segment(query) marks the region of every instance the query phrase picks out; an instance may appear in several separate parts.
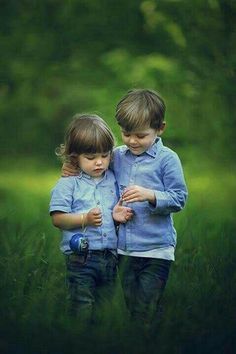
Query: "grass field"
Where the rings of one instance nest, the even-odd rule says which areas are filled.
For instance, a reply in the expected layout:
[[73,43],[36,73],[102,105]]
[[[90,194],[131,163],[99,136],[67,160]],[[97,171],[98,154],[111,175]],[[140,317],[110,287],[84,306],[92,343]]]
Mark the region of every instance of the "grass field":
[[105,309],[99,325],[88,333],[69,320],[66,314],[66,295],[63,258],[59,250],[59,232],[51,226],[48,211],[49,193],[59,175],[59,170],[50,170],[45,167],[19,161],[12,166],[5,163],[1,169],[0,183],[1,225],[0,266],[1,270],[0,311],[0,353],[58,353],[99,353],[103,354],[130,353],[164,353],[168,354],[197,353],[234,353],[235,345],[233,337],[236,326],[236,263],[235,218],[234,213],[236,205],[235,192],[235,171],[205,164],[193,166],[186,164],[185,169],[190,196],[185,210],[175,216],[175,224],[178,234],[178,242],[176,254],[176,261],[173,265],[163,301],[164,313],[159,329],[150,341],[134,333],[127,323],[123,300],[119,285],[112,309]]

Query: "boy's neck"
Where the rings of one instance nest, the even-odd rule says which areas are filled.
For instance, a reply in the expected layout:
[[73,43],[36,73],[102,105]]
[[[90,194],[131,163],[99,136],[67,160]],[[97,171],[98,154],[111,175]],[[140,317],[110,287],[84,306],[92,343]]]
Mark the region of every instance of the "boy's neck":
[[95,182],[96,183],[100,181],[104,178],[105,172],[101,175],[102,176],[96,177],[91,176],[91,177]]
[[98,182],[104,178],[106,171],[104,172],[103,173],[101,176],[92,176],[83,171],[82,170],[82,174],[88,177],[96,182]]

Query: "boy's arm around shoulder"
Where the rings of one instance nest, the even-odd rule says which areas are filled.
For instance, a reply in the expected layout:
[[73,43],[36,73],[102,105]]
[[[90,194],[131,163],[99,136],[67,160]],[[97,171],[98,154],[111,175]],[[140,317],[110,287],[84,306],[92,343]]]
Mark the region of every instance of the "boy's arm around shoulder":
[[158,214],[162,215],[166,215],[175,212],[177,212],[183,209],[186,203],[188,193],[183,171],[182,166],[180,160],[178,156],[175,152],[171,152],[165,156],[162,160],[162,166],[161,166],[163,185],[164,183],[164,191],[154,190],[156,201],[155,205],[150,204],[151,211]]

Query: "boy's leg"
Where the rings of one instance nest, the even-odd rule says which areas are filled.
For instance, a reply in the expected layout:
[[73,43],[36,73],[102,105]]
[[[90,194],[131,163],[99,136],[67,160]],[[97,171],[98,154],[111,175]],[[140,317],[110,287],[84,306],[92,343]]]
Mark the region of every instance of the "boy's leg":
[[127,256],[123,255],[119,255],[119,274],[123,291],[125,302],[128,310],[131,316],[135,307],[136,300],[137,284],[137,275],[136,266],[137,268],[136,261],[136,257]]
[[158,307],[159,303],[164,291],[168,277],[171,263],[171,261],[166,260],[162,259],[146,258],[140,258],[139,263],[137,274],[136,300],[132,315],[134,319],[135,318],[140,320],[148,326],[154,321],[157,316]]
[[70,300],[69,308],[69,312],[72,316],[76,316],[83,323],[89,323],[92,319],[94,305],[95,299],[95,294],[97,271],[97,264],[92,259],[91,260],[89,254],[84,264],[84,258],[74,254],[66,256],[67,278]]
[[117,281],[117,265],[118,261],[117,256],[110,251],[106,251],[100,256],[100,276],[97,288],[96,289],[96,316],[102,315],[103,318],[108,313],[107,308],[111,309],[111,303],[114,297]]
[[168,278],[171,261],[159,259],[140,257],[119,256],[119,272],[120,276],[125,299],[127,307],[131,315],[131,317],[135,322],[137,326],[149,325],[154,319],[157,314],[158,306],[161,298]]

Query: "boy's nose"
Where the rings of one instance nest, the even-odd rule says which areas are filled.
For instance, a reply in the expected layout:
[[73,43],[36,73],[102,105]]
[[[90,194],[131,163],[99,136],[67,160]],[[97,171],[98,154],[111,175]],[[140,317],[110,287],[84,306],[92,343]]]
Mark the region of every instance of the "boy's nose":
[[130,144],[132,144],[136,143],[136,141],[135,137],[130,137]]
[[96,160],[96,165],[101,165],[102,163],[103,162],[99,159],[100,160]]

